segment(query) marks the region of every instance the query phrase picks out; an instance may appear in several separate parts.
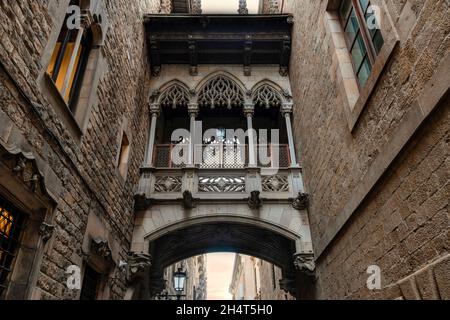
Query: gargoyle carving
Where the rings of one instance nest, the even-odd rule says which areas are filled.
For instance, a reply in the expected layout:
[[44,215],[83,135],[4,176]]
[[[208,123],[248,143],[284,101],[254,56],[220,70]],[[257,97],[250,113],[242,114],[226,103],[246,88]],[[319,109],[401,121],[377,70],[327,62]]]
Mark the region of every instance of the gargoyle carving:
[[309,198],[308,194],[300,192],[297,197],[298,198],[295,198],[292,204],[293,208],[299,210],[303,210],[307,209],[309,202]]
[[262,207],[263,203],[261,198],[260,197],[260,191],[254,191],[250,193],[252,194],[248,200],[248,204],[251,209],[258,209]]
[[149,269],[150,269],[152,265],[151,260],[151,255],[134,253],[129,256],[128,262],[128,266],[127,279],[128,283],[133,283],[141,281],[147,278],[149,273]]
[[137,194],[139,195],[135,195],[135,203],[134,208],[135,206],[135,211],[144,211],[149,209],[152,203],[151,199],[149,199],[144,195],[146,194]]
[[55,228],[55,226],[47,223],[46,222],[42,222],[39,229],[39,234],[42,238],[43,242],[48,242],[52,236],[54,232]]
[[312,254],[297,254],[294,258],[294,265],[297,271],[311,277],[314,276],[315,272],[315,268],[314,255]]
[[107,240],[99,239],[94,239],[91,244],[91,251],[93,254],[106,260],[108,260],[112,259],[112,253]]
[[195,206],[194,199],[192,194],[191,191],[186,190],[186,191],[183,192],[183,205],[185,209],[193,209]]

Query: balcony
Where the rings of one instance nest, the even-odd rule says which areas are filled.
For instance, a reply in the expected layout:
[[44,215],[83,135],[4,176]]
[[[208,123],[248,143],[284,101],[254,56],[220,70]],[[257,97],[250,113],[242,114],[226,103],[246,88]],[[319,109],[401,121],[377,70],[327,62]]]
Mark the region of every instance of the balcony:
[[[209,144],[207,145],[196,146],[195,154],[199,155],[200,161],[196,161],[195,167],[202,169],[243,169],[249,166],[249,160],[248,145]],[[154,154],[153,163],[155,168],[162,169],[184,168],[188,165],[183,161],[173,162],[174,158],[183,159],[183,152],[189,152],[189,144],[163,144],[155,146],[153,156]],[[264,155],[258,158],[258,167],[265,168],[287,168],[291,167],[291,163],[289,147],[286,143],[281,145],[258,145],[257,150]],[[177,156],[173,156],[177,150],[181,150]],[[261,158],[265,158],[264,162]],[[275,157],[277,154],[280,156]]]
[[235,145],[219,144],[200,145],[195,148],[200,160],[196,159],[195,164],[191,165],[173,159],[182,159],[189,151],[189,144],[161,144],[154,147],[153,168],[143,168],[138,194],[154,200],[180,200],[184,191],[189,190],[196,199],[229,199],[242,200],[247,199],[252,191],[259,191],[263,199],[290,199],[295,197],[302,189],[300,169],[291,165],[289,146],[285,144],[279,145],[258,145],[257,165],[251,166],[248,159],[249,149],[248,145]]

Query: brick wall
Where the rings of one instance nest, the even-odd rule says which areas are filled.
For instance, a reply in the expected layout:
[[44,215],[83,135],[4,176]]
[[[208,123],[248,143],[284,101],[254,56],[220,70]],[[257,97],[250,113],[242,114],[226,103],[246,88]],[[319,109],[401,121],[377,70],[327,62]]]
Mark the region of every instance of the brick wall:
[[[67,266],[80,263],[82,256],[81,248],[89,214],[94,213],[103,223],[120,245],[120,256],[125,259],[130,246],[133,224],[133,197],[139,176],[139,168],[142,164],[147,133],[148,117],[146,105],[147,61],[144,42],[143,14],[159,12],[159,0],[128,1],[124,0],[104,1],[110,26],[102,52],[106,61],[106,70],[100,81],[98,89],[98,102],[92,110],[87,130],[80,143],[74,141],[37,85],[37,79],[45,68],[40,62],[50,36],[55,27],[57,7],[69,1],[43,1],[26,0],[22,1],[1,1],[0,6],[0,60],[5,67],[0,73],[0,113],[3,123],[12,123],[13,131],[24,137],[22,147],[44,160],[61,180],[62,189],[54,215],[56,229],[50,248],[46,249],[37,283],[39,289],[33,297],[45,299],[72,299],[79,293],[65,288]],[[115,168],[119,146],[118,135],[125,118],[133,134],[128,180],[123,185]],[[111,298],[121,298],[124,293],[124,279],[120,279],[111,288]],[[12,137],[5,134],[1,137],[6,145]]]
[[[316,245],[341,221],[341,212],[345,210],[360,185],[379,160],[389,154],[384,149],[409,122],[407,115],[421,95],[428,94],[424,89],[450,51],[450,11],[448,1],[437,0],[407,1],[384,1],[386,8],[402,34],[405,24],[402,19],[409,21],[410,27],[388,62],[353,131],[349,130],[345,113],[344,97],[339,89],[335,74],[333,41],[324,19],[328,1],[288,0],[285,4],[285,12],[293,13],[295,18],[293,54],[290,69],[295,105],[294,125],[307,191],[311,195],[310,216],[313,238]],[[381,178],[337,235],[320,255],[318,262],[318,298],[332,298],[407,297],[403,291],[398,291],[398,282],[449,255],[449,210],[450,134],[449,99],[445,98],[425,121]],[[442,276],[442,270],[449,272],[448,263],[441,262],[439,274],[425,272],[430,278],[425,287],[416,292],[434,292],[434,297],[448,297],[448,277]],[[379,265],[382,272],[383,292],[370,292],[366,287],[368,265]],[[433,295],[417,295],[423,299]]]

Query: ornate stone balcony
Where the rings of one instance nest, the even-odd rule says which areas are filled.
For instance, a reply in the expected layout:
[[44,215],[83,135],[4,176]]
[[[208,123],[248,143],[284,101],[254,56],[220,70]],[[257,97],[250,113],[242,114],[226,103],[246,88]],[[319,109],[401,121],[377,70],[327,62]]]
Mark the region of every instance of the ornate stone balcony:
[[[252,192],[258,191],[262,199],[278,199],[285,200],[295,198],[299,192],[303,192],[303,186],[301,180],[301,169],[297,166],[291,166],[289,154],[289,149],[287,145],[271,146],[262,146],[269,157],[264,161],[258,156],[258,163],[255,167],[250,165],[247,157],[249,146],[227,145],[222,144],[212,145],[203,145],[199,146],[202,156],[202,161],[194,165],[183,163],[174,163],[172,154],[177,146],[181,150],[190,150],[179,145],[170,145],[156,145],[154,153],[153,166],[142,169],[142,174],[137,194],[151,200],[177,200],[182,199],[184,192],[189,191],[195,199],[227,199],[244,200],[249,198]],[[275,158],[274,154],[280,155]]]

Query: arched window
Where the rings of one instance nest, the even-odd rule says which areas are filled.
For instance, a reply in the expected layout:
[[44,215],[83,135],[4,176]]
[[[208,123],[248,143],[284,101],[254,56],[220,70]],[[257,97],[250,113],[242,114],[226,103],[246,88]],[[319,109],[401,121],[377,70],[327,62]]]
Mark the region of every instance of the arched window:
[[228,78],[223,76],[217,76],[206,84],[203,88],[199,94],[198,104],[202,107],[209,107],[213,109],[217,107],[226,107],[231,110],[234,107],[243,106],[244,102],[244,96],[242,91],[237,84]]
[[282,104],[282,100],[280,96],[276,90],[271,86],[266,84],[265,84],[261,86],[254,92],[253,99],[255,105],[260,107],[264,107],[268,109],[274,107],[272,108],[280,107]]
[[177,84],[172,86],[162,93],[160,101],[160,105],[164,108],[170,108],[175,109],[178,107],[187,108],[189,103],[189,94],[186,89]]
[[[64,100],[74,115],[83,77],[92,46],[93,38],[93,34],[91,28],[87,27],[81,23],[81,17],[73,16],[80,12],[68,10],[69,13],[67,14],[54,49],[47,71]],[[71,0],[70,6],[76,6],[80,8],[80,1]]]

